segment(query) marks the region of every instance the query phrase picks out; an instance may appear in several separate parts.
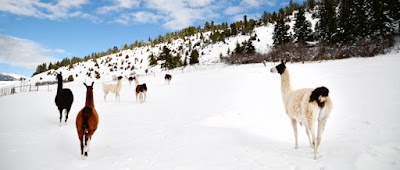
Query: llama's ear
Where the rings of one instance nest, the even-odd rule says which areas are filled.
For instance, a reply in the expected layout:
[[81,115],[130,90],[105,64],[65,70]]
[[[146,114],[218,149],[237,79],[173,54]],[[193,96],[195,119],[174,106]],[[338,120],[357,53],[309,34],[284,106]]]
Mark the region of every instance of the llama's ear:
[[82,83],[86,86],[84,87],[89,87],[85,84],[87,83]]
[[93,88],[94,82],[94,80],[91,85]]

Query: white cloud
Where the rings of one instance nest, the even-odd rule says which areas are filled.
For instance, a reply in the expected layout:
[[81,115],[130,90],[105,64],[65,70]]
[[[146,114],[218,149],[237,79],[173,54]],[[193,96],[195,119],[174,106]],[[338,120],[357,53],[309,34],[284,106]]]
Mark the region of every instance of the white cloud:
[[114,22],[122,24],[127,25],[131,23],[139,23],[143,24],[148,23],[156,23],[160,20],[163,19],[163,16],[144,11],[138,11],[140,12],[135,12],[127,14],[121,14],[118,19],[117,18]]
[[89,0],[60,0],[56,2],[52,2],[46,3],[39,0],[0,0],[0,11],[3,11],[18,15],[35,17],[38,18],[49,19],[51,20],[66,19],[74,17],[87,18],[94,19],[94,16],[89,17],[88,18],[89,14],[85,14],[77,10],[81,10],[83,5],[89,3]]
[[229,7],[225,10],[224,11],[225,14],[228,15],[234,15],[240,13],[242,13],[245,9],[243,7],[237,6],[231,6]]
[[62,54],[66,51],[59,49],[48,49],[35,42],[29,40],[13,37],[2,35],[0,35],[0,63],[9,64],[9,65],[18,66],[30,69],[36,69],[37,65],[41,64],[45,62],[53,62],[59,60],[52,56],[56,54]]
[[112,4],[113,5],[103,6],[97,9],[97,13],[100,14],[106,14],[112,12],[113,12],[124,9],[129,9],[137,7],[139,7],[141,0],[111,0]]
[[195,22],[199,21],[203,21],[210,20],[218,16],[217,12],[215,10],[216,7],[211,7],[213,1],[209,0],[199,0],[194,4],[190,3],[195,1],[193,0],[177,0],[173,1],[167,0],[148,0],[145,4],[146,8],[157,11],[157,15],[158,14],[163,16],[162,21],[164,20],[163,27],[172,30],[177,30],[186,27],[194,25]]
[[275,2],[268,0],[243,0],[239,3],[243,6],[252,7],[260,7],[264,5],[273,6],[275,6]]

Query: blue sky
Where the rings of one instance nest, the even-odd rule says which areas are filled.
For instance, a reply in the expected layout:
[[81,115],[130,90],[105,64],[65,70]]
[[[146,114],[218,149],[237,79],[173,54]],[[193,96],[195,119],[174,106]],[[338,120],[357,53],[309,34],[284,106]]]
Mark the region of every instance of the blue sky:
[[0,0],[0,72],[21,74],[30,77],[38,64],[58,61],[66,57],[70,58],[74,56],[81,57],[96,52],[105,51],[114,46],[121,47],[125,44],[130,44],[137,40],[143,40],[147,41],[149,37],[153,39],[158,36],[190,26],[204,26],[205,21],[213,21],[217,23],[227,22],[229,23],[240,20],[246,15],[250,18],[258,19],[265,10],[271,12],[287,5],[289,0],[192,0]]

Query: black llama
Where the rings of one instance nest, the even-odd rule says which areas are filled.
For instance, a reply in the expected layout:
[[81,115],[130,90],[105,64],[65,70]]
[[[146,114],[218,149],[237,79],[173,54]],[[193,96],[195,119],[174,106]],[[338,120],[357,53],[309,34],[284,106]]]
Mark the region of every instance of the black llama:
[[65,124],[67,121],[69,112],[71,108],[73,101],[73,95],[71,90],[69,89],[63,89],[63,80],[61,72],[59,73],[61,74],[57,74],[58,85],[57,90],[57,94],[55,100],[55,102],[57,106],[60,113],[60,124],[61,126],[62,114],[64,109],[66,109],[66,113]]

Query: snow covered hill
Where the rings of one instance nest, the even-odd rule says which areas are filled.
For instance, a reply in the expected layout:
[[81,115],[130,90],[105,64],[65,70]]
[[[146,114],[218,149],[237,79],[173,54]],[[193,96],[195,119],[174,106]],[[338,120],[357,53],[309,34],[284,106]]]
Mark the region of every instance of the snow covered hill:
[[[44,81],[54,81],[55,77],[55,71],[63,73],[65,79],[72,75],[75,80],[95,79],[96,75],[99,75],[102,80],[107,81],[113,79],[110,77],[117,75],[128,76],[133,74],[144,75],[147,73],[157,73],[161,72],[160,63],[154,67],[149,67],[149,57],[152,53],[157,57],[162,51],[162,47],[167,46],[171,51],[172,55],[177,56],[177,55],[181,56],[181,61],[189,58],[190,52],[194,49],[198,50],[199,54],[199,63],[201,66],[220,63],[220,56],[227,56],[230,50],[230,54],[235,48],[237,43],[241,44],[242,42],[247,41],[252,37],[256,39],[251,40],[257,52],[263,54],[268,53],[273,43],[272,39],[274,28],[274,24],[267,24],[269,25],[256,27],[251,35],[243,35],[240,33],[235,36],[227,38],[222,42],[211,43],[212,41],[210,37],[211,31],[202,34],[198,33],[192,36],[177,39],[170,42],[162,43],[154,45],[155,46],[148,45],[141,47],[125,50],[99,58],[95,60],[90,60],[86,62],[82,62],[74,65],[73,68],[65,67],[60,68],[57,70],[50,70],[36,75],[30,79],[32,83]],[[313,31],[318,20],[318,19],[312,17],[311,13],[306,12],[306,19],[311,22]],[[290,17],[291,22],[287,23],[291,26],[291,32],[295,22],[294,17],[296,13],[295,11]]]
[[320,148],[318,160],[314,160],[304,130],[299,130],[299,149],[295,150],[293,132],[289,118],[285,115],[280,94],[280,75],[270,73],[271,63],[265,68],[262,64],[233,66],[219,66],[201,70],[194,70],[183,72],[174,72],[171,84],[166,86],[162,74],[140,77],[140,83],[146,83],[149,90],[146,103],[135,103],[134,88],[125,78],[122,83],[121,100],[116,102],[114,96],[109,94],[107,103],[103,98],[102,86],[103,80],[95,80],[94,89],[94,99],[100,120],[98,129],[92,139],[89,157],[81,161],[79,143],[74,121],[79,110],[84,106],[85,96],[85,88],[81,80],[64,84],[64,88],[71,88],[75,98],[67,125],[58,126],[58,111],[54,101],[57,86],[51,85],[49,89],[0,97],[0,147],[1,151],[0,169],[151,169],[319,169],[386,169],[400,169],[400,113],[400,79],[397,75],[400,71],[400,54],[389,54],[372,58],[356,58],[318,63],[294,64],[287,65],[291,75],[293,88],[316,87],[323,85],[329,88],[334,107],[327,124]]

